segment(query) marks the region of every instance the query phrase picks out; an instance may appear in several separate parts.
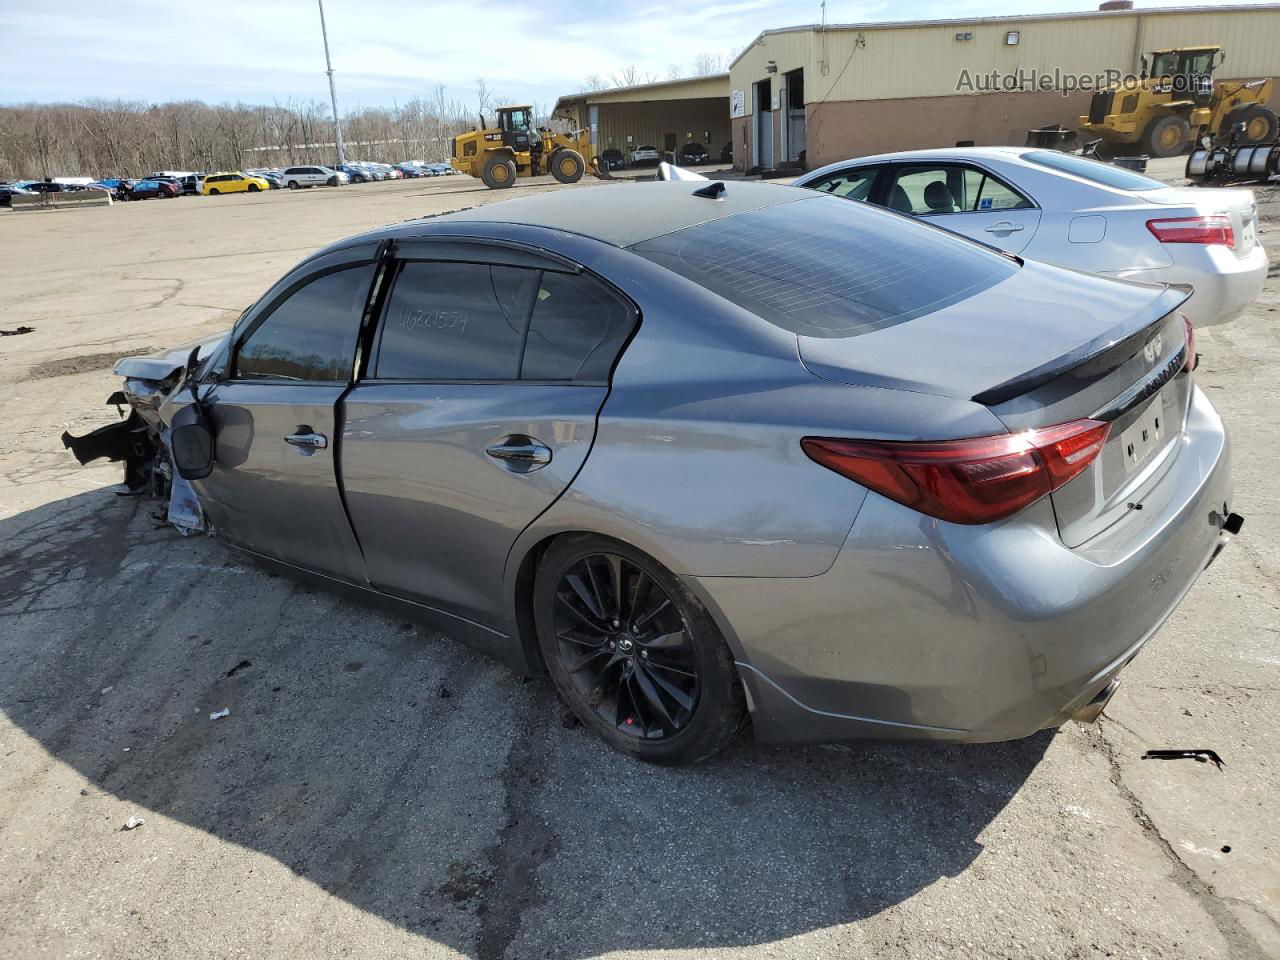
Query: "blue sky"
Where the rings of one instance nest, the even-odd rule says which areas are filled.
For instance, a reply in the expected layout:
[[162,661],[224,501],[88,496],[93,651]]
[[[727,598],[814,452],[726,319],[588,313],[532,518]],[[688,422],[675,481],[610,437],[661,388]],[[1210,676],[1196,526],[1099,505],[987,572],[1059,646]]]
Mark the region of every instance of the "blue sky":
[[[709,0],[695,4],[670,0],[466,0],[420,3],[410,0],[327,0],[325,9],[341,107],[380,106],[426,94],[438,83],[446,83],[448,97],[470,107],[475,102],[477,76],[503,97],[551,105],[557,96],[582,89],[583,79],[592,74],[608,77],[627,63],[664,79],[672,63],[688,71],[698,54],[735,55],[763,29],[819,21],[820,3],[794,0]],[[265,103],[328,98],[316,0],[218,0],[199,4],[152,0],[94,1],[0,0],[0,103],[74,101],[94,98]],[[920,0],[856,3],[833,1],[827,6],[830,23],[1095,10],[1097,3],[1078,0]]]

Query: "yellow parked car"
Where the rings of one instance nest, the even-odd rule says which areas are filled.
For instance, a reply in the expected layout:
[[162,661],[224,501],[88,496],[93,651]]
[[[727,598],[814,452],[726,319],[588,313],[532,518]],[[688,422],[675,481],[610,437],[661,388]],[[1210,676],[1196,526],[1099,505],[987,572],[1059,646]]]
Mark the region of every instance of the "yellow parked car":
[[202,189],[203,195],[216,195],[224,193],[266,191],[270,189],[269,181],[261,177],[249,175],[241,172],[211,174],[205,177]]

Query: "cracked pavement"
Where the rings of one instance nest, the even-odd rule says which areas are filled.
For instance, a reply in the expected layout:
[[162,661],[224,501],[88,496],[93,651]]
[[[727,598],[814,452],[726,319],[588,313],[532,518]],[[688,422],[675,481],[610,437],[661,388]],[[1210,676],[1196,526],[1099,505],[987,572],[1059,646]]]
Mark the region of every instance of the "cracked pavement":
[[[78,466],[57,437],[111,422],[112,359],[222,329],[278,275],[313,248],[370,226],[494,200],[496,195],[463,177],[238,197],[190,198],[53,214],[0,214],[0,246],[7,250],[0,327],[35,326],[34,333],[2,340],[0,414],[0,955],[28,958],[328,958],[844,957],[1280,958],[1280,646],[1280,454],[1274,441],[1280,386],[1280,269],[1246,317],[1199,333],[1200,381],[1233,429],[1237,509],[1247,525],[1129,669],[1103,721],[1007,744],[938,748],[866,745],[766,751],[742,740],[714,764],[677,771],[641,766],[608,750],[568,720],[546,681],[523,681],[448,638],[242,565],[215,543],[155,523],[150,503],[116,496],[119,465]],[[1213,747],[1227,765],[1139,759],[1154,747]],[[1264,243],[1280,255],[1280,191],[1261,193]]]

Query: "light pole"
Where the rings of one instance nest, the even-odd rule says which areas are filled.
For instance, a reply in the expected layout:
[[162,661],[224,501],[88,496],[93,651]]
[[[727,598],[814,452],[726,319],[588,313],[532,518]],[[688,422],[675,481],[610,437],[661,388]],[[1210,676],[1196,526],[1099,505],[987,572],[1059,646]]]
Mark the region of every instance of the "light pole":
[[339,166],[345,164],[345,155],[340,121],[336,97],[336,89],[334,81],[334,74],[331,63],[329,51],[323,5],[323,0],[318,0],[326,63],[326,69],[330,88],[338,161]]

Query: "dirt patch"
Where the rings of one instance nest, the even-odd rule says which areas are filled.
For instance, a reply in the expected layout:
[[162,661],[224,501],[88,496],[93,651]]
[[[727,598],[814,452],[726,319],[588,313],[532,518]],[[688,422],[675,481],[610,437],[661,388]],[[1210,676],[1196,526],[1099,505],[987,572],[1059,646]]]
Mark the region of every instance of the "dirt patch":
[[154,352],[154,348],[146,346],[125,350],[77,356],[46,361],[33,366],[24,379],[28,381],[74,375],[113,367],[118,360],[127,355],[143,355]]

